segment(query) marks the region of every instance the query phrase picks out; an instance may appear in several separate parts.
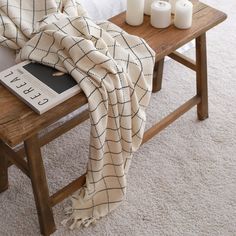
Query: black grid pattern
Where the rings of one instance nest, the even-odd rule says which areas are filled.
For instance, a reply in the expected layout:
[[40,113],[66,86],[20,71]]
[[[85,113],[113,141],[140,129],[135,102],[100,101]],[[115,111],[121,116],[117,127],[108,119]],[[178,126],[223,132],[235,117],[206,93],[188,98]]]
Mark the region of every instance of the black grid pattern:
[[151,91],[153,70],[155,58],[153,50],[140,38],[128,34],[109,22],[104,22],[97,25],[89,19],[79,2],[70,0],[62,1],[59,5],[64,14],[56,8],[59,1],[37,0],[20,0],[18,7],[9,0],[0,0],[0,44],[16,49],[22,48],[17,58],[23,60],[30,59],[69,73],[74,77],[86,95],[89,103],[91,127],[89,159],[87,169],[86,184],[84,188],[72,198],[72,207],[69,212],[71,228],[82,225],[87,225],[105,215],[117,207],[124,197],[126,186],[126,177],[133,151],[137,150],[141,143],[144,131],[145,119],[145,109],[149,102]]

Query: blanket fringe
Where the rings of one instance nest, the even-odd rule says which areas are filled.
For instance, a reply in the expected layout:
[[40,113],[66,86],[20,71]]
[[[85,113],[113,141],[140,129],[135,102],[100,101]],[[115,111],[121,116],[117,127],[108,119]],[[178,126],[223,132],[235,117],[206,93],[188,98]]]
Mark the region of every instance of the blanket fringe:
[[95,224],[97,220],[97,218],[93,217],[86,218],[82,219],[81,218],[77,219],[72,215],[70,217],[62,221],[61,224],[64,226],[68,226],[70,230],[74,230],[72,229],[83,227],[87,227],[92,224]]
[[78,216],[75,216],[74,211],[72,206],[65,208],[65,213],[68,217],[68,218],[63,220],[61,223],[63,226],[67,226],[70,230],[74,230],[72,229],[83,227],[87,227],[92,224],[95,224],[98,219],[97,217],[92,217],[78,218]]

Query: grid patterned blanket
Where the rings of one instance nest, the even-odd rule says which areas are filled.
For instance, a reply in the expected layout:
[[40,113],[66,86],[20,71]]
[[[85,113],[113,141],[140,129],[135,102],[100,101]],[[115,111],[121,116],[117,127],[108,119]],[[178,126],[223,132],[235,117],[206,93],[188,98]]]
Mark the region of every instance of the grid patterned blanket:
[[126,176],[133,152],[137,150],[142,140],[146,118],[145,109],[149,102],[152,86],[152,80],[155,55],[153,51],[143,39],[128,34],[110,22],[105,22],[97,24],[90,20],[78,0],[66,0],[62,1],[48,0],[0,0],[0,44],[18,50],[18,60],[33,60],[58,69],[72,75],[86,95],[88,99],[90,113],[91,131],[90,137],[89,156],[87,167],[86,184],[81,190],[72,197],[72,206],[69,210],[69,218],[63,223],[68,222],[72,228],[82,225],[86,226],[115,209],[121,202],[124,197],[126,188]]

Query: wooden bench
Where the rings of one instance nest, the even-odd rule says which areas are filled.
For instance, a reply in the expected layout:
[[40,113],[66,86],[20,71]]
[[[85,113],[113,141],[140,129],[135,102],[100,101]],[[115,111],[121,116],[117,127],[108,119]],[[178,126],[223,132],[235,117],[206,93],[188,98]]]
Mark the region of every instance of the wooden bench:
[[[50,197],[47,183],[40,147],[48,143],[87,119],[89,115],[87,109],[66,122],[61,126],[48,133],[43,136],[38,135],[41,131],[60,119],[86,104],[87,100],[85,96],[82,92],[42,115],[38,115],[1,85],[0,86],[0,193],[8,189],[8,167],[13,164],[23,171],[31,180],[39,219],[41,233],[48,236],[56,230],[52,209],[52,207],[66,198],[81,187],[85,181],[85,174],[51,196]],[[138,27],[131,27],[125,23],[125,13],[116,16],[110,20],[129,33],[141,36],[157,53],[156,57],[155,76],[153,82],[153,92],[161,90],[162,75],[165,56],[168,56],[196,72],[197,89],[196,94],[192,98],[162,120],[149,129],[144,135],[143,144],[183,114],[196,105],[197,105],[198,119],[203,120],[208,117],[207,71],[206,44],[206,32],[213,27],[226,19],[226,15],[224,13],[197,1],[193,1],[194,5],[193,26],[187,30],[178,30],[172,25],[166,29],[156,29],[150,26],[150,18],[146,16],[143,24]],[[175,50],[194,39],[196,42],[196,60],[194,61],[177,52]],[[23,142],[22,148],[16,151],[14,147]]]

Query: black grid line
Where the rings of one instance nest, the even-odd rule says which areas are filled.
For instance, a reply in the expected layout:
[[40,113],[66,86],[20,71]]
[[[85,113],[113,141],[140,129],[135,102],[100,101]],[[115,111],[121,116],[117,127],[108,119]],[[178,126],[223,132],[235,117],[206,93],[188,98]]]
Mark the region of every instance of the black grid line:
[[[155,57],[153,50],[149,47],[143,39],[128,34],[110,22],[102,22],[97,25],[89,18],[78,0],[57,1],[53,0],[22,0],[18,1],[12,0],[0,0],[0,45],[8,46],[14,49],[21,49],[17,59],[26,60],[33,60],[71,74],[85,94],[88,100],[91,127],[90,132],[89,157],[87,166],[86,185],[72,197],[72,209],[70,217],[74,223],[85,225],[107,214],[118,206],[124,198],[126,187],[126,175],[133,153],[141,143],[143,135],[146,117],[144,112],[148,104],[151,95],[152,79]],[[9,34],[9,29],[14,29]]]

